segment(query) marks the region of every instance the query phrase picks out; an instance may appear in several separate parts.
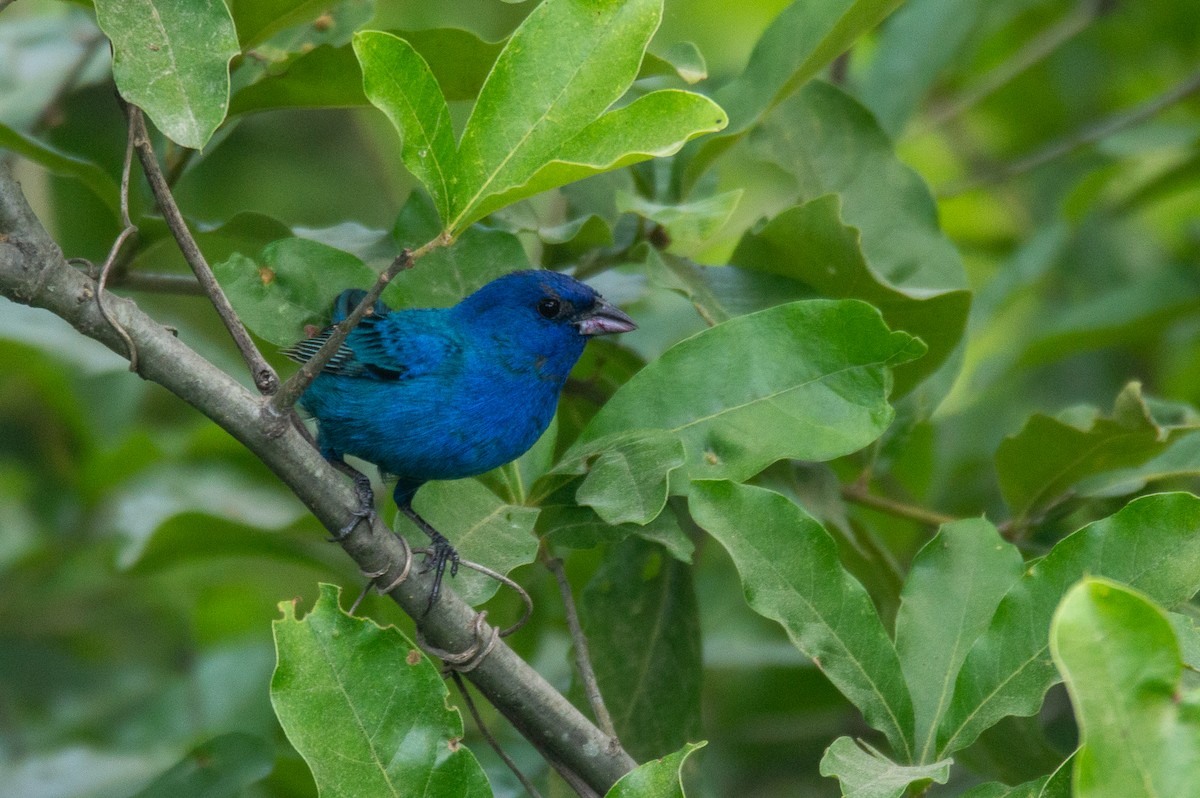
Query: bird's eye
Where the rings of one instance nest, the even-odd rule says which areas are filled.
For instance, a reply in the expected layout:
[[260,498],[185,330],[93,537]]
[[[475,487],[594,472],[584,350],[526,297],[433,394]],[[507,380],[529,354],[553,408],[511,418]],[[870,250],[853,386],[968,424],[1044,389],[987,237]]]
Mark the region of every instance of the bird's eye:
[[561,308],[561,304],[559,300],[551,298],[545,298],[540,300],[537,306],[537,310],[541,316],[547,319],[552,319],[558,316]]

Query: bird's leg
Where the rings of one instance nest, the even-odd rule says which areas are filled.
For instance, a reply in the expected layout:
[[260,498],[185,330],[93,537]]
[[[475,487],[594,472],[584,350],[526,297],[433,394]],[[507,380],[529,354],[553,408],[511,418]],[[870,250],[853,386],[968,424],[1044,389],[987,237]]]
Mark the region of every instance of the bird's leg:
[[434,528],[413,509],[410,502],[398,503],[399,509],[419,528],[431,538],[431,546],[422,567],[422,572],[434,571],[434,581],[426,612],[432,609],[440,594],[440,587],[447,562],[449,562],[451,578],[456,576],[459,565],[459,554],[447,539]]
[[360,522],[365,521],[369,523],[377,515],[374,506],[374,496],[369,477],[348,464],[342,458],[326,457],[332,466],[352,479],[359,506],[353,513],[354,518],[337,532],[330,540],[334,542],[340,542],[344,540],[350,535]]

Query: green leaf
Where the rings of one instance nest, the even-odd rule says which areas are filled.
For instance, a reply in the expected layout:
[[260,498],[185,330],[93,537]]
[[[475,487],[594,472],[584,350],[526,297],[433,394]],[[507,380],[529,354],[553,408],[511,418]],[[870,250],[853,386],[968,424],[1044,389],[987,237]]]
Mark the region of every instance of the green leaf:
[[354,36],[354,48],[363,71],[363,89],[369,100],[387,115],[399,134],[402,146],[401,155],[406,167],[418,178],[430,193],[442,219],[449,219],[454,199],[456,148],[453,128],[445,98],[427,63],[408,42],[394,35],[377,31],[363,31]]
[[781,624],[795,644],[863,714],[868,724],[885,734],[899,758],[912,760],[913,708],[897,653],[865,589],[844,570],[838,558],[837,545],[822,526],[782,495],[760,488],[723,481],[694,481],[688,503],[695,521],[727,549],[737,566],[750,607],[760,614]]
[[51,146],[0,123],[0,148],[17,154],[41,166],[53,174],[76,178],[91,191],[112,211],[115,219],[119,214],[119,188],[110,175],[99,165],[63,152]]
[[228,0],[242,48],[249,50],[283,29],[313,21],[330,9],[331,0]]
[[[521,565],[533,562],[537,552],[537,539],[533,532],[539,510],[535,508],[511,505],[503,501],[475,479],[432,481],[423,486],[414,499],[414,508],[435,528],[449,539],[463,558],[479,563],[504,574]],[[493,596],[500,586],[494,579],[464,567],[454,579],[454,588],[466,602],[479,605]],[[405,535],[418,547],[426,546],[429,540],[402,515],[397,520],[409,533]]]
[[707,66],[703,55],[694,43],[683,41],[672,44],[665,52],[657,53],[646,52],[637,79],[667,75],[676,75],[689,85],[694,84],[708,77]]
[[279,71],[269,75],[235,92],[230,102],[229,115],[234,116],[247,113],[284,108],[331,108],[365,106],[368,101],[363,89],[362,72],[351,46],[336,47],[327,44],[319,46],[292,59]]
[[1116,583],[1089,578],[1069,591],[1055,614],[1050,635],[1051,652],[1069,692],[1080,729],[1080,748],[1074,759],[1074,795],[1078,798],[1125,798],[1129,796],[1180,796],[1200,794],[1200,693],[1179,694],[1183,669],[1179,645],[1165,613],[1145,596]]
[[[420,267],[400,272],[383,294],[384,302],[394,307],[448,307],[489,282],[512,271],[531,268],[528,257],[518,238],[510,233],[477,225],[467,229],[451,246],[432,249],[420,262]],[[392,234],[401,247],[415,248],[434,238],[440,231],[440,222],[436,211],[419,192],[414,192],[399,214]]]
[[[962,340],[972,295],[962,285],[959,279],[948,279],[953,271],[961,277],[961,264],[954,270],[947,268],[942,278],[921,280],[918,271],[900,269],[898,260],[881,261],[882,272],[866,261],[859,230],[842,222],[842,194],[827,194],[783,211],[759,229],[745,234],[729,261],[738,266],[799,281],[823,297],[860,299],[879,308],[888,326],[914,334],[930,347],[927,356],[896,369],[896,391],[902,394],[942,365]],[[852,146],[848,150],[857,152],[856,160],[862,157],[862,150]],[[890,272],[900,281],[893,285],[886,275]]]
[[645,49],[661,18],[663,0],[548,0],[534,9],[514,32],[494,64],[462,134],[454,199],[455,217],[445,217],[449,229],[458,230],[484,214],[471,215],[484,198],[522,185],[566,143],[619,99],[636,75]]
[[[255,257],[266,245],[293,236],[290,228],[277,219],[256,212],[240,212],[218,225],[194,225],[193,236],[211,263],[218,264],[237,253]],[[130,264],[130,270],[171,271],[186,272],[190,270],[173,236],[164,230],[162,237],[140,245]]]
[[681,528],[678,518],[669,506],[652,521],[645,525],[625,524],[614,526],[607,524],[591,508],[572,505],[551,505],[543,507],[538,520],[538,528],[553,544],[578,549],[593,548],[603,542],[617,542],[633,535],[663,545],[671,555],[682,562],[690,563],[696,546],[691,539]]
[[631,536],[612,548],[581,594],[580,611],[596,677],[623,745],[638,762],[675,750],[700,733],[701,643],[697,601],[689,566],[666,554],[662,547]]
[[[894,137],[902,132],[906,123],[941,72],[959,53],[972,34],[986,21],[987,4],[981,0],[958,0],[952,3],[941,0],[908,0],[890,17],[878,36],[877,47],[862,82],[860,96],[864,104],[870,108],[883,129]],[[936,36],[925,35],[930,31],[938,31]]]
[[1033,563],[1000,603],[987,631],[978,639],[963,664],[955,688],[954,697],[938,731],[939,754],[943,756],[971,744],[981,732],[1008,715],[1032,715],[1039,709],[1045,692],[1059,680],[1048,651],[1049,626],[1056,605],[1071,586],[1087,574],[1116,580],[1142,591],[1164,606],[1176,606],[1200,590],[1200,537],[1194,533],[1200,526],[1200,498],[1186,493],[1166,493],[1137,498],[1113,516],[1091,524],[1063,539],[1042,559]]
[[1174,477],[1193,476],[1200,473],[1200,431],[1183,432],[1177,437],[1173,436],[1172,441],[1163,452],[1136,466],[1112,469],[1080,480],[1073,488],[1077,494],[1084,496],[1119,496],[1142,491],[1149,483]]
[[905,333],[888,331],[876,309],[857,301],[813,301],[792,303],[732,319],[677,344],[626,382],[591,421],[580,439],[588,442],[626,429],[659,428],[680,436],[686,448],[690,477],[744,480],[781,458],[827,460],[856,451],[877,438],[892,420],[893,412],[886,399],[890,386],[890,369],[923,353],[923,344]]
[[1170,427],[1156,420],[1152,410],[1142,395],[1140,383],[1131,382],[1118,395],[1111,417],[1095,417],[1093,410],[1069,410],[1059,419],[1040,414],[1032,415],[1019,433],[1004,440],[996,452],[996,463],[1001,490],[1015,516],[1025,517],[1054,502],[1081,480],[1109,471],[1136,466],[1167,450],[1171,442],[1189,431],[1189,427]]
[[134,798],[235,798],[243,794],[243,790],[268,775],[273,768],[274,754],[270,746],[261,738],[243,733],[230,733],[209,740],[194,748],[179,762],[134,795]]
[[226,292],[239,316],[249,329],[264,340],[283,346],[302,338],[304,325],[322,326],[328,322],[331,306],[337,294],[349,287],[369,285],[375,278],[375,273],[353,255],[306,239],[288,238],[268,244],[255,260],[236,253],[226,261],[214,265],[214,273]]
[[113,75],[122,96],[129,103],[140,106],[166,136],[182,146],[201,149],[225,117],[230,89],[228,63],[241,50],[229,10],[221,0],[95,0],[97,23],[112,42],[114,52]]
[[619,190],[616,195],[617,209],[623,213],[634,213],[661,226],[667,233],[669,240],[668,250],[679,255],[696,251],[723,227],[734,211],[743,193],[740,189],[681,204],[667,205],[648,200],[638,195]]
[[840,781],[843,798],[899,798],[912,786],[919,791],[931,782],[945,784],[948,779],[952,759],[924,765],[898,765],[865,743],[858,743],[844,735],[835,740],[826,750],[820,762],[820,775],[835,777]]
[[628,523],[645,525],[658,516],[667,502],[670,474],[685,464],[684,447],[678,436],[658,430],[635,430],[572,446],[553,470],[552,474],[587,474],[575,493],[578,504],[591,507],[606,523],[613,525]]
[[1191,616],[1172,612],[1167,614],[1180,648],[1182,660],[1186,667],[1195,671],[1200,671],[1200,622]]
[[789,302],[813,298],[813,292],[797,281],[763,272],[729,266],[706,266],[647,247],[645,260],[651,285],[662,287],[680,294],[692,302],[698,314],[711,326],[735,317]]
[[287,737],[311,767],[319,791],[325,795],[491,796],[487,779],[471,751],[461,744],[464,731],[460,714],[446,705],[448,692],[439,672],[417,646],[395,628],[381,628],[373,622],[350,617],[339,608],[339,588],[322,584],[320,596],[312,612],[298,620],[292,601],[279,604],[284,616],[273,624],[278,661],[271,683],[271,700]]
[[[942,364],[963,335],[968,307],[966,275],[960,255],[939,227],[937,206],[922,177],[897,157],[892,144],[868,111],[837,87],[816,80],[778,107],[762,124],[760,133],[748,140],[740,156],[750,163],[733,162],[725,171],[767,167],[793,176],[795,197],[802,210],[786,211],[784,221],[764,231],[767,242],[776,248],[755,259],[756,266],[785,274],[793,257],[803,260],[799,277],[831,296],[858,297],[885,307],[889,324],[926,337],[935,357],[925,374]],[[821,275],[824,261],[806,252],[812,241],[842,264],[839,276]],[[806,237],[792,234],[789,224],[803,224]],[[840,217],[827,198],[832,193],[840,198]],[[757,199],[748,195],[745,202],[753,208]],[[893,322],[892,313],[905,312]],[[860,285],[847,284],[857,276]]]
[[[271,73],[236,92],[231,100],[230,115],[279,108],[331,108],[365,106],[370,103],[363,91],[363,73],[352,46],[325,44],[287,58],[285,63],[272,65]],[[453,28],[435,28],[419,30],[396,30],[387,32],[404,40],[425,60],[447,102],[474,100],[504,43],[485,42],[472,32]]]
[[620,779],[606,794],[605,798],[684,798],[684,794],[681,775],[684,762],[693,751],[703,747],[706,743],[689,743],[678,751],[663,758],[644,763]]
[[471,100],[476,99],[504,45],[504,41],[494,42],[485,41],[471,31],[452,28],[425,29],[398,31],[397,34],[407,41],[427,62],[448,102]]
[[859,36],[873,28],[900,4],[901,0],[796,0],[775,18],[756,44],[744,71],[717,92],[716,99],[729,113],[730,124],[724,135],[707,140],[687,165],[688,183],[694,182],[713,160],[756,123],[771,109],[816,74],[818,70],[846,51]]
[[523,198],[603,172],[613,170],[653,158],[673,155],[691,138],[725,127],[726,117],[722,109],[703,95],[677,90],[661,90],[642,96],[628,105],[608,112],[565,141],[534,167],[529,176],[511,186],[494,185],[490,195],[480,195],[478,203],[462,213],[459,224],[468,224],[499,208]]
[[986,630],[999,603],[1021,574],[1024,565],[1018,549],[1001,538],[994,526],[984,519],[969,519],[946,525],[918,552],[904,585],[896,621],[896,646],[914,706],[917,762],[930,762],[936,752],[938,725],[952,697],[958,671],[976,639]]
[[959,798],[1072,798],[1071,789],[1071,774],[1073,757],[1069,757],[1055,772],[1016,786],[995,782],[979,785],[963,793]]

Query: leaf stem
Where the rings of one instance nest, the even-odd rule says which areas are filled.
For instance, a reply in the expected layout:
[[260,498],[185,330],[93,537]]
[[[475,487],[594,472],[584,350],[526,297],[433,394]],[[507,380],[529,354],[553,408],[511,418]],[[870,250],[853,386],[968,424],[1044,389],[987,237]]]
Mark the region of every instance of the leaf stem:
[[935,527],[958,520],[956,517],[918,506],[905,503],[886,497],[871,493],[866,486],[857,482],[841,486],[841,495],[845,500],[887,513],[891,515]]
[[259,351],[217,281],[208,263],[191,233],[174,199],[169,185],[159,165],[140,109],[130,104],[121,103],[130,121],[133,144],[158,205],[183,255],[234,341],[253,377],[255,384],[262,395],[274,393],[279,385],[278,377]]
[[113,275],[110,284],[133,290],[147,292],[201,296],[205,295],[204,289],[194,277],[183,274],[158,273],[134,271]]

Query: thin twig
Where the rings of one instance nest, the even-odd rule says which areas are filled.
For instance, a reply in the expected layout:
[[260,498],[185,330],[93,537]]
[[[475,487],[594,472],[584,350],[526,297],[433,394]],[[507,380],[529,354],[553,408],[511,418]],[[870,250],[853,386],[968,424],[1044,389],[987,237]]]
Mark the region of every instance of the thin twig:
[[868,507],[899,517],[936,527],[958,520],[956,517],[925,508],[901,502],[869,492],[866,486],[855,483],[841,486],[841,494],[845,500]]
[[95,297],[97,308],[101,316],[118,334],[126,344],[130,371],[138,372],[138,352],[133,340],[123,326],[112,318],[105,307],[103,301],[106,283],[119,253],[126,240],[138,233],[137,227],[132,223],[129,212],[129,188],[132,160],[137,124],[140,119],[140,109],[132,108],[128,116],[127,142],[123,165],[120,192],[120,212],[122,229],[113,244],[96,278],[97,282]]
[[461,675],[456,671],[451,670],[451,677],[458,688],[468,710],[474,720],[479,731],[492,748],[518,779],[532,798],[542,798],[540,793],[532,783],[523,773],[512,759],[503,749],[487,728],[469,692]]
[[186,274],[175,274],[133,271],[113,275],[110,284],[133,290],[147,292],[201,296],[205,295],[204,289],[194,277]]
[[1124,129],[1144,121],[1200,90],[1200,70],[1180,83],[1163,93],[1130,110],[1112,115],[1088,126],[1073,134],[1060,139],[1026,156],[994,168],[981,175],[951,185],[937,192],[939,198],[953,197],[984,186],[1004,181],[1027,172]]
[[298,371],[288,378],[271,399],[268,408],[278,415],[287,413],[345,341],[349,334],[374,305],[393,278],[402,271],[412,267],[415,261],[433,249],[448,245],[451,239],[448,233],[443,233],[412,252],[405,248],[379,276],[362,300],[338,327],[312,358],[305,362]]
[[134,121],[134,146],[159,207],[181,251],[232,337],[252,375],[254,382],[260,393],[273,394],[280,384],[277,375],[256,347],[220,286],[190,231],[176,203],[158,162],[140,109],[132,105],[125,105],[126,112]]
[[568,627],[573,640],[576,663],[588,699],[599,727],[616,741],[618,739],[613,722],[602,697],[590,659],[587,641],[580,624],[571,589],[561,559],[556,557],[544,557],[543,561],[554,576],[558,584],[565,608]]

